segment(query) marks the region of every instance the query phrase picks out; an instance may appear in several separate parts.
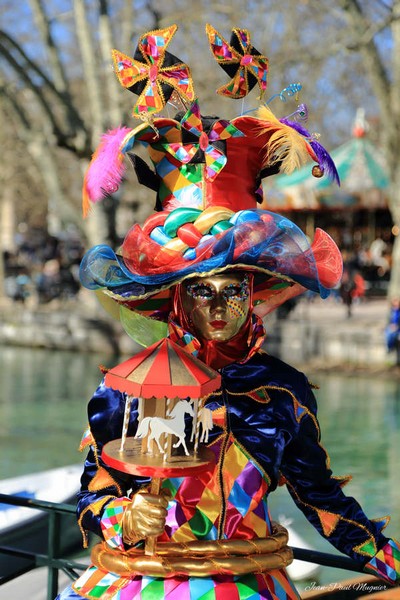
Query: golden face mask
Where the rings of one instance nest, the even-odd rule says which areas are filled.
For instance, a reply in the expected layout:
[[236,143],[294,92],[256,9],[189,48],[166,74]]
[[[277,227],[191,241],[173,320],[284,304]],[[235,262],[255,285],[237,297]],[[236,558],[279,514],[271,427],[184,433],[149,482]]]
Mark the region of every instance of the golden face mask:
[[237,273],[215,275],[208,277],[198,277],[183,284],[182,304],[194,334],[206,340],[227,341],[237,334],[246,321],[250,308],[250,289],[248,276]]

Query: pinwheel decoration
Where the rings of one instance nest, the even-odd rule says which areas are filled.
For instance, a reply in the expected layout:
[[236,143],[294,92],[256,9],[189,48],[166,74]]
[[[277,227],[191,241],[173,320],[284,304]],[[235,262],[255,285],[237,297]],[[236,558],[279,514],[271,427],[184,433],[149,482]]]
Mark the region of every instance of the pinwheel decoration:
[[260,87],[261,95],[265,92],[267,86],[268,58],[262,55],[251,45],[249,32],[245,29],[233,28],[230,44],[221,36],[215,28],[208,24],[206,30],[212,52],[217,61],[224,70],[232,79],[228,84],[220,87],[216,92],[221,95],[236,99],[244,98],[257,83]]
[[226,164],[227,158],[223,151],[213,145],[215,142],[225,140],[231,137],[244,137],[243,133],[227,120],[221,119],[214,122],[208,134],[204,130],[199,107],[198,101],[195,100],[181,121],[181,126],[186,130],[198,138],[198,142],[186,143],[187,142],[170,143],[165,146],[168,152],[183,164],[189,163],[200,148],[204,153],[206,166],[205,173],[207,180],[212,181]]
[[162,111],[174,91],[179,95],[180,99],[192,102],[195,97],[192,77],[188,66],[166,50],[177,29],[176,24],[172,26],[147,33],[141,37],[133,58],[128,56],[117,50],[112,51],[113,60],[116,73],[121,85],[139,96],[138,100],[133,110],[133,115],[145,119]]

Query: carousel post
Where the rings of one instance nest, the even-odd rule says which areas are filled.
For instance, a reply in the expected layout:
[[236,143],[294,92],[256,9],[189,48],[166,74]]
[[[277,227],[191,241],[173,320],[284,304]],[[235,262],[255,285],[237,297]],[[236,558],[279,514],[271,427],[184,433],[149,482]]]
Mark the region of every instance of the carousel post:
[[[150,556],[156,554],[156,546],[157,538],[153,536],[149,536],[145,542],[145,554]],[[150,493],[157,495],[159,495],[161,488],[161,481],[162,481],[160,477],[156,477],[152,479],[150,489]]]
[[126,398],[125,404],[124,417],[122,435],[121,439],[120,452],[124,451],[125,444],[129,423],[130,415],[130,411],[133,398],[132,396],[127,395]]

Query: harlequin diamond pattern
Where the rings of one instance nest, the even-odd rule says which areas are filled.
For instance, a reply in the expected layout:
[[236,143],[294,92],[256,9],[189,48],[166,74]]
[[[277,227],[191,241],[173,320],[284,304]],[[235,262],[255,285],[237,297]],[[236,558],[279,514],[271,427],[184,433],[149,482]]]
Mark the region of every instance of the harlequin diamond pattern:
[[224,537],[264,537],[269,534],[270,526],[266,502],[264,499],[268,486],[261,473],[250,461],[234,440],[230,438],[225,453],[225,464],[229,464],[229,468],[224,470],[223,484],[224,489],[222,494],[219,466],[215,466],[214,472],[200,475],[195,478],[179,478],[166,480],[162,485],[169,488],[179,509],[169,513],[167,521],[167,528],[171,533],[171,538],[175,541],[185,541],[191,539],[217,539],[219,522],[223,494],[225,501],[224,508],[225,514]]

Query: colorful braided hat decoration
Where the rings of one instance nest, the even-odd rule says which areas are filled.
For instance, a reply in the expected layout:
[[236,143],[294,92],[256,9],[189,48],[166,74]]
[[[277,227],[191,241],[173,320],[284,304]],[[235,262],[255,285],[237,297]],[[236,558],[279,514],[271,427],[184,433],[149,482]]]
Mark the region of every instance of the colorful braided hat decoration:
[[[339,282],[342,271],[342,259],[336,244],[323,230],[317,229],[312,246],[301,230],[285,217],[256,207],[263,199],[261,182],[263,178],[277,172],[291,172],[310,159],[315,162],[313,173],[338,181],[336,168],[328,152],[300,122],[308,113],[303,104],[289,117],[279,120],[265,103],[253,114],[245,114],[230,120],[202,116],[194,90],[189,68],[165,50],[177,29],[175,25],[142,35],[133,60],[114,49],[113,56],[117,75],[123,86],[140,95],[133,114],[143,121],[134,129],[121,127],[104,135],[85,176],[83,191],[83,209],[86,216],[90,205],[116,190],[122,181],[125,168],[124,159],[129,158],[134,165],[138,180],[156,193],[156,211],[140,226],[136,223],[128,232],[118,253],[104,244],[87,251],[81,265],[80,275],[83,286],[97,291],[110,310],[117,313],[129,334],[145,346],[166,335],[166,324],[171,307],[171,288],[188,277],[221,272],[231,268],[252,271],[257,275],[254,298],[257,313],[262,317],[289,298],[309,289],[325,297]],[[257,82],[263,95],[265,90],[268,60],[252,47],[248,30],[234,29],[230,46],[213,27],[208,24],[206,29],[214,55],[233,80],[218,91],[225,96],[242,99]],[[172,94],[178,95],[184,110],[174,118],[156,117]],[[153,168],[133,153],[136,143],[145,146]]]

